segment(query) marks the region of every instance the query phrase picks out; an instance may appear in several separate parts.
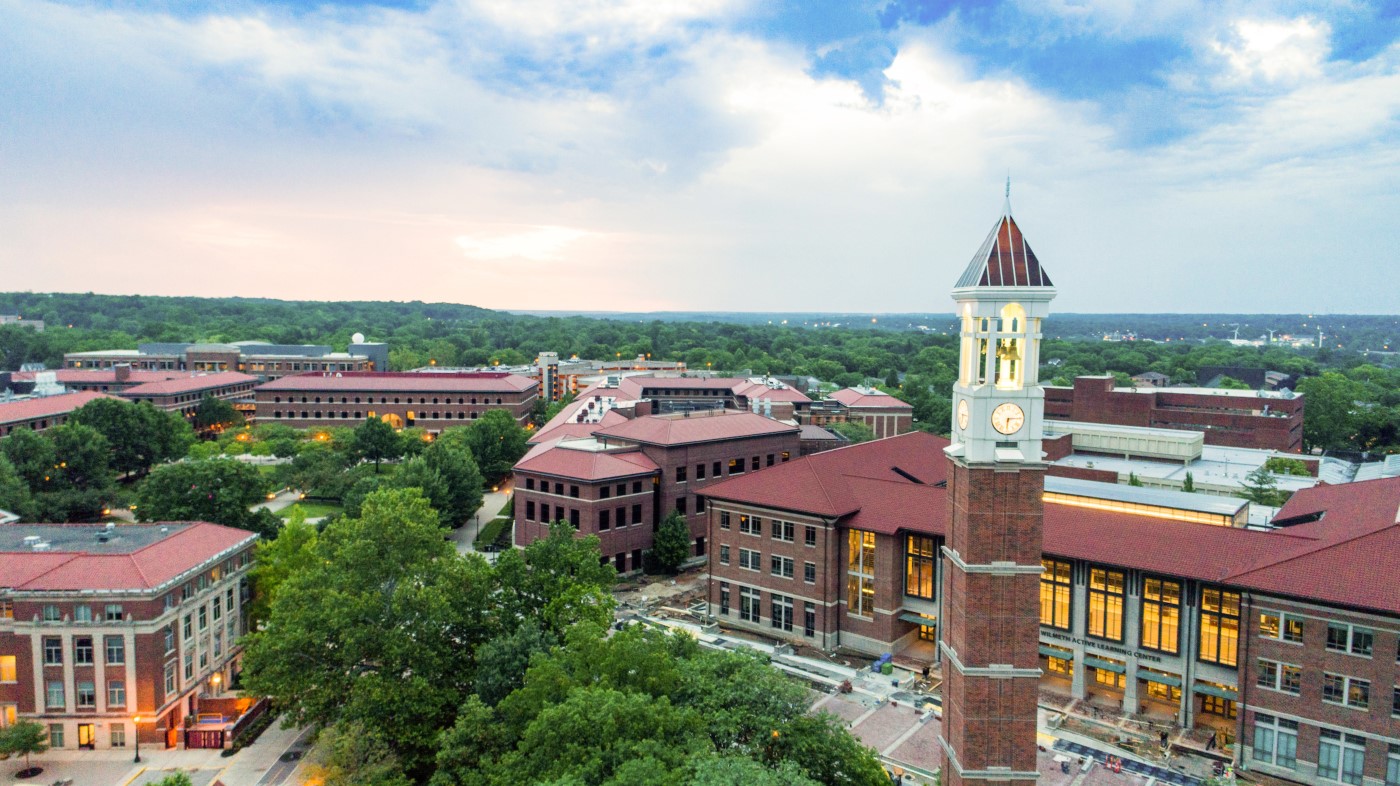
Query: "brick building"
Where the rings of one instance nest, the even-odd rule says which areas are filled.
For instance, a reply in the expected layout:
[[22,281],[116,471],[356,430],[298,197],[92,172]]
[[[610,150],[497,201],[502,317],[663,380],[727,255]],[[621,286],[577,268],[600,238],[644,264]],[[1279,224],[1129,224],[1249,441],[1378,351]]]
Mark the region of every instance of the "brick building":
[[[1268,532],[1203,523],[1194,509],[1173,514],[1169,497],[1152,512],[1104,498],[1091,508],[1059,494],[1046,495],[1039,613],[1041,688],[1090,702],[1097,707],[1204,729],[1238,740],[1236,757],[1242,766],[1305,782],[1341,782],[1341,762],[1364,774],[1366,785],[1392,783],[1400,733],[1400,585],[1394,570],[1400,559],[1400,477],[1299,490],[1274,520],[1281,528]],[[897,653],[914,662],[940,663],[937,643],[946,600],[940,590],[947,567],[946,439],[918,432],[825,452],[708,488],[711,612],[721,623],[830,649]],[[870,582],[870,613],[851,612],[852,579]]]
[[602,552],[621,571],[640,570],[644,552],[650,549],[654,532],[662,519],[674,511],[684,514],[692,532],[692,554],[703,557],[707,552],[705,504],[700,492],[714,482],[785,462],[799,454],[799,428],[749,412],[717,410],[654,415],[634,407],[613,410],[593,423],[575,424],[589,429],[589,434],[558,434],[535,445],[515,467],[515,543],[522,546],[546,534],[549,522],[567,520],[583,534],[597,534],[602,542]]
[[90,391],[117,394],[130,388],[149,383],[166,381],[190,375],[186,372],[168,370],[164,371],[134,370],[126,363],[98,369],[85,369],[65,368],[41,372],[15,372],[9,375],[15,384],[35,384],[41,375],[49,375],[54,382],[70,392]]
[[128,365],[139,371],[220,372],[235,371],[251,374],[266,382],[286,375],[310,372],[388,371],[388,345],[381,343],[360,341],[361,336],[355,334],[347,352],[335,352],[330,345],[291,345],[252,341],[235,342],[226,344],[142,343],[134,350],[124,349],[66,353],[63,366],[70,369],[105,369],[120,365]]
[[1112,377],[1088,376],[1075,378],[1073,387],[1045,386],[1045,415],[1047,419],[1111,424],[1204,432],[1206,444],[1235,447],[1258,448],[1297,453],[1301,451],[1304,402],[1303,394],[1210,388],[1116,388]]
[[119,396],[135,402],[146,401],[161,410],[180,413],[192,418],[205,395],[221,400],[243,404],[245,409],[252,398],[257,379],[253,376],[237,372],[216,372],[190,375],[186,374],[168,380],[147,382],[129,387],[119,392]]
[[845,388],[834,392],[826,399],[812,404],[806,422],[819,427],[837,422],[859,422],[871,428],[877,438],[895,436],[912,430],[913,410],[911,405],[893,396],[873,388]]
[[247,580],[256,534],[208,523],[171,523],[128,526],[11,524],[0,526],[0,726],[24,717],[45,725],[53,748],[121,748],[133,745],[137,734],[142,742],[172,747],[184,743],[181,732],[205,703],[223,704],[219,697],[236,679],[241,651],[236,638],[246,632]]
[[56,395],[32,397],[0,402],[0,438],[17,429],[40,431],[65,423],[72,411],[95,399],[112,397],[101,393],[89,392],[77,392]]
[[538,382],[508,373],[327,372],[291,375],[255,387],[255,418],[260,422],[278,422],[297,428],[353,426],[370,417],[379,417],[398,427],[420,427],[434,433],[450,426],[467,425],[492,409],[508,411],[522,427],[528,421],[536,398]]

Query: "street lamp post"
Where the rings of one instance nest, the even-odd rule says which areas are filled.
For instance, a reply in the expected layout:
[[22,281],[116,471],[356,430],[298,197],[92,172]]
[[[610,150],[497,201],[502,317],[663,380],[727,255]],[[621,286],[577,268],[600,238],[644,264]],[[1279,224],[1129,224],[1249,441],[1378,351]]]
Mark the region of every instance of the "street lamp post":
[[133,717],[133,730],[135,742],[135,750],[134,763],[141,764],[141,760],[139,746],[139,724],[141,720],[139,716]]

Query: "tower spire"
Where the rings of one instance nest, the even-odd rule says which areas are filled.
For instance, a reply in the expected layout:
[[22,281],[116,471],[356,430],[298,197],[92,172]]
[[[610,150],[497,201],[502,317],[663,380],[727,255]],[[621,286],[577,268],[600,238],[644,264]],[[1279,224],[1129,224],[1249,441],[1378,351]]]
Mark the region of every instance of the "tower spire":
[[1005,198],[1003,211],[1005,216],[1011,216],[1011,208],[1009,199],[1011,187],[1011,179],[1008,171],[1006,179],[1005,190]]

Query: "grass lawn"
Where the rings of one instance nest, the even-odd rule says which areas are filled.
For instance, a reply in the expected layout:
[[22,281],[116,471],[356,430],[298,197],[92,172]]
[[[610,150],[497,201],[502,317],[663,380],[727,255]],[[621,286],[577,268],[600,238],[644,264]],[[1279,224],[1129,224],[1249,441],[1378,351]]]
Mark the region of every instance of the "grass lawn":
[[512,523],[512,519],[502,518],[496,518],[482,526],[475,541],[475,548],[483,549],[492,544],[509,545],[509,529]]
[[300,501],[276,512],[277,516],[283,519],[289,519],[295,509],[303,510],[308,519],[325,517],[339,514],[343,511],[340,506],[328,503]]
[[266,476],[270,476],[277,471],[280,465],[272,464],[257,464],[259,465],[254,465],[259,473]]

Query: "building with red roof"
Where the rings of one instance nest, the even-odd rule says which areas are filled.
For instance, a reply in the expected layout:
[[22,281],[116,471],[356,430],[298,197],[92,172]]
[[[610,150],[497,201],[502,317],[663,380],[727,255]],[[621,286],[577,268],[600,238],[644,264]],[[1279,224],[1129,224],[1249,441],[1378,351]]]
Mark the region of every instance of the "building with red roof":
[[611,560],[620,572],[639,570],[661,520],[674,511],[684,516],[691,529],[693,556],[706,555],[705,502],[699,492],[714,482],[785,462],[799,454],[800,427],[746,411],[717,409],[651,414],[651,402],[590,397],[574,402],[537,434],[531,450],[515,466],[515,543],[521,546],[546,535],[550,522],[568,521],[582,534],[598,534],[604,558]]
[[77,392],[54,395],[29,397],[0,402],[0,438],[17,429],[40,431],[63,424],[71,412],[96,399],[112,397],[102,393],[90,392]]
[[256,377],[238,372],[228,371],[209,373],[186,373],[176,377],[142,383],[124,389],[118,395],[132,401],[145,401],[164,411],[180,413],[187,417],[193,417],[200,403],[206,396],[221,400],[244,404],[243,409],[251,409],[251,400],[254,388],[258,381]]
[[199,715],[222,714],[235,702],[224,696],[238,674],[241,651],[236,639],[247,631],[246,612],[255,533],[204,522],[171,522],[140,525],[0,524],[0,726],[24,717],[46,726],[51,746],[60,750],[132,747],[138,735],[142,743],[216,747],[228,742],[220,725],[198,733],[186,729]]
[[832,393],[824,400],[814,403],[811,407],[808,422],[813,425],[822,426],[837,422],[859,422],[869,427],[877,439],[899,435],[911,431],[913,422],[913,406],[902,400],[875,388],[842,388]]
[[538,381],[510,373],[323,372],[285,376],[257,387],[254,394],[257,421],[278,422],[297,428],[353,426],[370,417],[380,417],[398,428],[419,427],[434,432],[456,425],[468,425],[489,410],[506,410],[523,426],[528,421],[537,395]]
[[[1170,511],[1184,496],[1133,487],[1134,501],[1124,501],[1123,486],[1048,478],[1046,482],[1040,608],[1041,687],[1094,706],[1191,728],[1216,729],[1235,744],[1239,765],[1296,781],[1334,783],[1344,775],[1379,784],[1392,772],[1400,712],[1400,477],[1299,490],[1280,512],[1271,532],[1203,523],[1197,510]],[[914,664],[940,665],[946,540],[948,533],[947,440],[920,431],[812,455],[706,487],[711,614],[722,624],[821,647],[871,653],[892,652]],[[851,553],[872,536],[874,544],[875,614],[868,618],[848,613]],[[1104,498],[1091,507],[1069,498],[1096,484],[1104,486]],[[1142,501],[1157,495],[1167,510],[1149,509]],[[1201,498],[1202,511],[1221,498]]]

